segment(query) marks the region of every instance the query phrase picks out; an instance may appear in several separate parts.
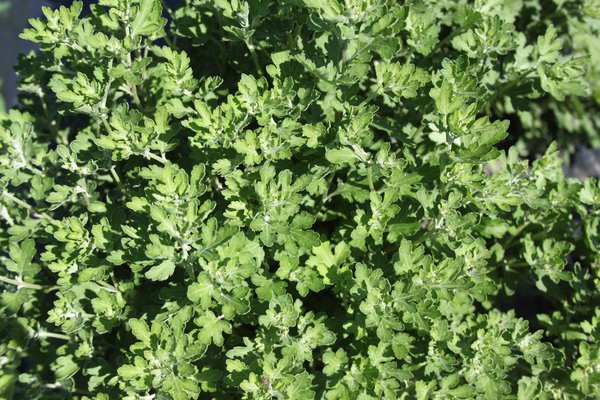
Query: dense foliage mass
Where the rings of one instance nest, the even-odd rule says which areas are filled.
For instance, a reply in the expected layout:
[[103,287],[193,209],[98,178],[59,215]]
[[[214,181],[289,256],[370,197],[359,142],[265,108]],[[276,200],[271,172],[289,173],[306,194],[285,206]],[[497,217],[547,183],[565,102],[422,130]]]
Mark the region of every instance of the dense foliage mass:
[[600,186],[597,179],[565,179],[561,166],[577,142],[598,146],[600,121],[600,0],[186,0],[173,10],[157,0],[100,0],[89,8],[78,1],[33,21],[21,37],[39,44],[41,51],[20,57],[18,68],[22,93],[19,106],[0,116],[0,397],[11,399],[457,399],[600,399]]

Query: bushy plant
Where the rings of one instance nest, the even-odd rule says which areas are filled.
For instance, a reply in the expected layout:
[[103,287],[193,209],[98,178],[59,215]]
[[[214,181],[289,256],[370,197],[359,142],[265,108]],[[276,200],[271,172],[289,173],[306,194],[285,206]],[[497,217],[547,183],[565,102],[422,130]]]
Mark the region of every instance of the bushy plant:
[[80,0],[33,20],[21,37],[39,44],[40,51],[20,58],[21,104],[0,117],[0,288],[0,397],[11,399],[472,399],[583,399],[600,397],[600,353],[599,266],[600,186],[597,179],[575,180],[563,177],[562,165],[576,141],[593,145],[599,143],[600,1],[590,0],[186,0],[173,10],[157,0],[100,0],[86,9]]

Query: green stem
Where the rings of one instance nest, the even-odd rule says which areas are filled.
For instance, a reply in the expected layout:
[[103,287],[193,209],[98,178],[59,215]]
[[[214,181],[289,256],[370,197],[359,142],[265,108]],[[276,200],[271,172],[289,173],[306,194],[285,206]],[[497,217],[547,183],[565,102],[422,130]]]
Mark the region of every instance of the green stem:
[[134,103],[139,110],[143,109],[142,108],[141,101],[138,94],[137,89],[137,85],[134,84],[130,86],[131,95],[132,95]]
[[[133,101],[137,108],[141,111],[142,109],[141,102],[137,92],[137,84],[128,85],[129,91],[133,99]],[[129,14],[130,10],[130,6],[128,3],[127,7],[125,25],[125,33],[126,37],[131,37],[130,30],[130,16]],[[127,50],[127,54],[126,59],[128,68],[131,69],[133,62],[130,50]]]
[[252,60],[255,67],[259,76],[263,76],[263,72],[261,67],[259,63],[257,54],[255,50],[255,47],[253,43],[251,37],[246,44],[251,53]]
[[371,191],[375,191],[374,183],[373,182],[372,171],[371,167],[367,167],[367,174],[368,184]]
[[112,135],[113,133],[112,129],[109,124],[107,118],[104,116],[103,115],[101,119],[104,127],[108,133],[108,134]]
[[106,290],[113,293],[120,293],[120,292],[115,286],[111,285],[106,282],[102,281],[97,281],[96,283],[103,287]]
[[332,171],[327,179],[326,191],[323,194],[321,198],[321,203],[324,203],[325,199],[327,199],[331,185],[336,174],[336,171]]
[[38,213],[32,206],[20,199],[19,199],[12,194],[8,192],[4,191],[1,196],[7,198],[13,202],[28,210],[28,211],[32,213],[32,215],[47,219],[53,222],[54,220],[53,218],[46,214],[42,212],[43,213]]
[[517,262],[509,263],[508,262],[507,267],[517,267],[515,268],[523,267],[527,267],[531,265],[529,263],[525,261],[520,261],[522,262]]
[[168,160],[163,157],[160,157],[153,153],[149,151],[146,151],[143,153],[144,157],[152,159],[161,163],[165,166],[168,162]]
[[39,176],[45,177],[43,176],[45,176],[44,172],[40,170],[35,167],[30,165],[28,169],[29,169],[29,171]]
[[414,246],[416,246],[422,243],[428,239],[433,237],[438,233],[434,230],[436,229],[430,229],[428,231],[413,242]]
[[332,182],[335,176],[335,171],[328,173],[329,175],[327,179],[326,189],[322,196],[315,202],[315,212],[320,212],[321,209],[324,204],[328,198],[329,190]]
[[12,194],[8,192],[5,191],[2,195],[2,196],[7,198],[11,200],[11,201],[32,212],[34,211],[32,206],[20,199],[19,199]]
[[460,28],[453,30],[451,33],[436,44],[434,51],[438,50],[450,42],[452,39],[461,34],[465,31],[465,28]]
[[21,287],[29,289],[38,290],[42,290],[47,288],[45,287],[37,284],[29,283],[23,281],[10,278],[0,275],[0,281],[6,283],[17,286],[19,288]]
[[45,101],[44,96],[44,92],[40,90],[40,92],[38,93],[46,121],[46,123],[48,126],[55,139],[61,144],[60,136],[57,121],[51,118],[48,107]]
[[120,294],[121,292],[118,288],[117,282],[113,272],[109,273],[109,275],[112,283],[112,285]]
[[341,192],[340,190],[336,189],[336,190],[330,193],[324,198],[323,203],[325,203],[327,202],[334,197],[340,194]]
[[366,105],[375,98],[377,97],[377,93],[375,91],[371,91],[367,97],[360,103],[359,108],[361,108]]
[[176,46],[174,42],[169,38],[168,34],[165,34],[165,36],[163,38],[169,47],[174,48],[176,48]]
[[50,338],[63,340],[67,341],[71,341],[72,339],[70,336],[62,334],[54,333],[50,332],[40,331],[41,332],[37,332],[36,337],[41,338]]
[[174,13],[170,6],[167,4],[165,0],[161,0],[162,5],[163,7],[169,15],[172,20],[174,19]]
[[[113,80],[112,76],[108,81],[105,90],[102,100],[100,109],[101,109],[103,113],[106,109],[109,94],[110,90]],[[109,62],[107,70],[110,71],[113,65],[113,61],[112,58]]]
[[115,165],[112,165],[110,169],[110,172],[113,178],[119,187],[122,187],[122,183],[120,178],[117,173],[115,167]]
[[512,234],[509,240],[503,246],[505,249],[510,248],[514,241],[515,241],[525,228],[529,226],[530,222],[528,221],[520,225],[517,229],[514,234]]

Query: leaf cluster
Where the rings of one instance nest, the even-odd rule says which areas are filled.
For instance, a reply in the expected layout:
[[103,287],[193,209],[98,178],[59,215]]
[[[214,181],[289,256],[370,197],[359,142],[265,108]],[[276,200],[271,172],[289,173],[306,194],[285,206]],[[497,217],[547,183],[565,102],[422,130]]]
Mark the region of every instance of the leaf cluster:
[[600,183],[595,177],[581,181],[564,177],[563,164],[576,142],[599,146],[600,4],[597,0],[185,0],[172,9],[158,0],[100,0],[87,8],[81,0],[56,10],[46,9],[20,37],[38,44],[41,51],[21,56],[17,70],[21,78],[19,105],[0,117],[0,399],[292,399],[579,399],[600,397]]

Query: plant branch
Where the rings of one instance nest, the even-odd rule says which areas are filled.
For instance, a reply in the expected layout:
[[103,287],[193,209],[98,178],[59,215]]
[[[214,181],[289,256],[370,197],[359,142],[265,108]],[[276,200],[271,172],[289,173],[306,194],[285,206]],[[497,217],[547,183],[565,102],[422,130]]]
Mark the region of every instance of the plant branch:
[[64,334],[52,333],[53,332],[38,331],[40,332],[36,332],[35,337],[38,338],[49,338],[70,341],[72,340],[72,337]]
[[45,213],[41,212],[41,213],[36,211],[33,207],[24,201],[16,197],[11,193],[5,191],[2,193],[2,197],[4,197],[8,199],[26,209],[30,212],[31,212],[33,216],[38,216],[53,222],[55,220],[54,219]]
[[16,288],[24,288],[36,290],[43,290],[48,288],[37,284],[36,284],[24,282],[25,281],[15,279],[0,275],[0,281],[9,284],[16,286],[18,287]]

